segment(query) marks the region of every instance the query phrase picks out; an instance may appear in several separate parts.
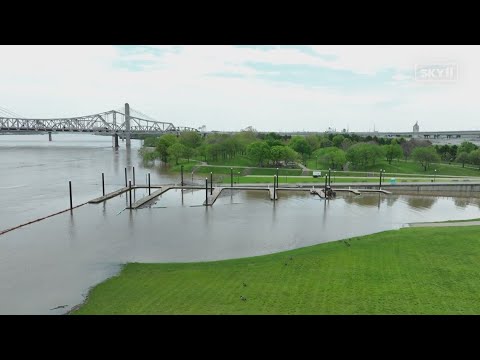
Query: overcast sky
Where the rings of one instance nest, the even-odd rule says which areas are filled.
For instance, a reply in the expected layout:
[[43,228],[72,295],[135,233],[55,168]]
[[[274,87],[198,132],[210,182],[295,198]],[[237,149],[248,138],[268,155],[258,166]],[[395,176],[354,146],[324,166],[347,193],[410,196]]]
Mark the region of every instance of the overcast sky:
[[[250,126],[266,131],[325,131],[329,127],[354,131],[410,131],[417,120],[421,130],[457,130],[480,129],[480,46],[198,46],[138,46],[0,46],[0,106],[30,118],[69,117],[92,114],[120,108],[125,103],[157,120],[171,122],[177,126],[199,127],[206,124],[207,130],[237,130]],[[436,69],[438,64],[455,64],[458,73],[444,81],[438,81],[435,77],[426,82],[418,69]]]

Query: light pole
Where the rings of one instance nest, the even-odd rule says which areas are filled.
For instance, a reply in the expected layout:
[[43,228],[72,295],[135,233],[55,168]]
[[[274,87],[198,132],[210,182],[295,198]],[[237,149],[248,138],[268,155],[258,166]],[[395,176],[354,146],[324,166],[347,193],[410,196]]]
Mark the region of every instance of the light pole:
[[205,184],[206,196],[205,205],[208,206],[208,179],[206,176],[205,180]]
[[436,182],[436,174],[437,170],[435,168],[434,173],[434,182]]
[[275,202],[276,194],[276,187],[277,179],[275,174],[273,178],[274,183],[273,190],[273,199]]
[[382,180],[382,171],[384,170],[380,169],[380,177],[379,186],[379,190],[381,190]]
[[334,184],[336,181],[336,170],[334,170]]

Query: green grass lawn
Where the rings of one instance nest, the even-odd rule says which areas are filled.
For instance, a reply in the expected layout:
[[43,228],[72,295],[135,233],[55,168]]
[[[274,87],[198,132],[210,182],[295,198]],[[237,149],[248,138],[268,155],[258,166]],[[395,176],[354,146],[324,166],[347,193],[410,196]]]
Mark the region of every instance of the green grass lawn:
[[[335,171],[338,176],[364,176],[375,180],[368,180],[372,182],[378,181],[378,173],[379,169],[385,169],[387,181],[390,177],[425,177],[427,182],[433,178],[435,174],[434,169],[437,169],[436,175],[437,179],[442,179],[442,176],[471,176],[480,177],[480,171],[472,168],[463,168],[457,164],[433,164],[429,170],[423,171],[419,164],[411,161],[393,161],[390,165],[386,160],[381,160],[374,166],[370,165],[367,167],[350,171]],[[239,157],[230,161],[218,161],[214,164],[210,164],[207,166],[200,166],[200,162],[193,160],[179,159],[179,165],[171,165],[170,171],[179,172],[181,165],[184,165],[184,172],[189,173],[195,168],[195,173],[206,174],[212,172],[215,174],[230,174],[230,168],[219,165],[234,166],[243,166],[238,168],[233,168],[235,176],[239,172],[243,175],[269,175],[273,176],[276,172],[276,168],[253,168],[247,169],[246,166],[256,166],[245,157]],[[301,175],[302,169],[288,169],[280,168],[279,172],[281,176],[287,175],[290,176]],[[322,171],[322,175],[328,174],[328,165],[319,163],[318,169]],[[307,164],[309,168],[315,169],[315,160],[309,160]],[[307,182],[314,182],[313,180]],[[332,178],[334,173],[332,172]]]
[[222,159],[220,158],[216,160],[213,160],[209,159],[208,162],[209,165],[219,165],[234,166],[255,167],[259,164],[255,162],[245,156],[237,156],[234,158]]
[[[463,176],[480,176],[480,170],[472,168],[462,168],[460,164],[445,164],[441,163],[431,164],[429,169],[425,172],[418,162],[408,161],[394,161],[390,164],[385,160],[380,160],[374,165],[370,165],[361,168],[349,169],[355,171],[379,172],[380,169],[384,169],[388,173],[429,175],[433,177],[436,168],[436,175]],[[311,169],[316,169],[316,163],[314,158],[307,161],[307,167]],[[318,170],[324,170],[329,168],[328,164],[318,162]]]
[[[312,183],[325,184],[325,177],[318,178],[294,176],[280,176],[279,178],[279,185],[287,183],[289,184],[302,183]],[[269,176],[240,176],[234,175],[234,182],[242,184],[271,183],[273,184],[273,175]],[[340,178],[331,176],[332,185],[343,183],[366,183],[364,182],[379,184],[379,179],[370,177],[368,178]],[[429,182],[429,179],[415,178],[410,178],[400,179],[396,178],[397,183],[409,182]],[[230,176],[224,176],[221,180],[222,183],[230,183]],[[386,185],[390,184],[389,179],[385,179],[381,183]],[[441,181],[450,181],[450,179],[445,179]]]
[[134,263],[126,265],[119,276],[114,277],[92,289],[87,301],[75,314],[480,314],[480,226],[466,227],[434,228],[407,228],[350,239],[346,241],[337,241],[265,256],[212,262],[190,263],[142,264]]

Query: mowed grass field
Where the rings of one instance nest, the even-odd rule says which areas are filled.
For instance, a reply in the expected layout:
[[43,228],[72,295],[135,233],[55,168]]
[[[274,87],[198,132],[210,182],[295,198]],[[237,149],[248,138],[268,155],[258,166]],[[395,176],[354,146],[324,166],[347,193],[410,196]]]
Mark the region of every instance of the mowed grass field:
[[[401,160],[395,160],[390,164],[385,160],[382,159],[377,161],[376,165],[370,165],[355,169],[350,169],[356,171],[376,172],[378,173],[380,169],[384,169],[386,173],[395,174],[407,174],[432,175],[467,176],[480,176],[480,170],[469,167],[462,167],[461,164],[454,163],[450,164],[442,163],[438,163],[430,164],[430,165],[426,172],[419,163],[412,160],[407,161]],[[321,162],[316,163],[314,158],[307,161],[307,167],[311,169],[328,169],[330,164],[320,163]]]
[[407,228],[313,246],[275,254],[256,257],[204,263],[127,264],[119,276],[111,278],[93,289],[86,303],[73,314],[480,314],[480,226],[465,227],[432,228]]

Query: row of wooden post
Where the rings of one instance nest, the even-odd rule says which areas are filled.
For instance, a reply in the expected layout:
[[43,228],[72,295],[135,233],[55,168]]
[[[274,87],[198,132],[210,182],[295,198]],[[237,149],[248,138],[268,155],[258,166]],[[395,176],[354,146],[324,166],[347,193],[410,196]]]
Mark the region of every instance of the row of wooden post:
[[[127,169],[125,166],[125,187],[128,187],[129,191],[130,204],[130,208],[132,207],[131,200],[131,194],[132,180],[129,180],[127,185]],[[277,167],[277,173],[274,177],[274,201],[276,196],[276,192],[279,186],[279,170]],[[70,210],[73,210],[72,195],[72,190],[71,181],[69,181],[70,205]],[[213,171],[210,174],[210,195],[213,195]],[[105,197],[105,186],[104,173],[102,173],[102,193]],[[148,194],[151,195],[151,190],[150,173],[148,173]],[[208,205],[208,178],[206,178],[206,205]],[[181,186],[184,186],[183,165],[181,165]],[[133,177],[133,187],[136,184],[135,179],[135,167],[132,167]],[[231,168],[231,187],[233,187],[233,168]]]
[[[127,187],[128,185],[129,190],[130,204],[130,208],[132,207],[131,198],[131,192],[132,182],[130,179],[127,186],[127,168],[125,168],[125,187]],[[74,210],[73,209],[72,192],[72,185],[70,180],[69,183],[69,191],[70,207],[70,211]],[[105,195],[105,182],[104,173],[102,173],[102,193],[104,197]],[[148,173],[148,194],[151,195],[151,182],[150,173]],[[133,186],[135,186],[135,169],[136,168],[132,167],[133,175]],[[182,178],[182,182],[183,184],[183,180]]]

